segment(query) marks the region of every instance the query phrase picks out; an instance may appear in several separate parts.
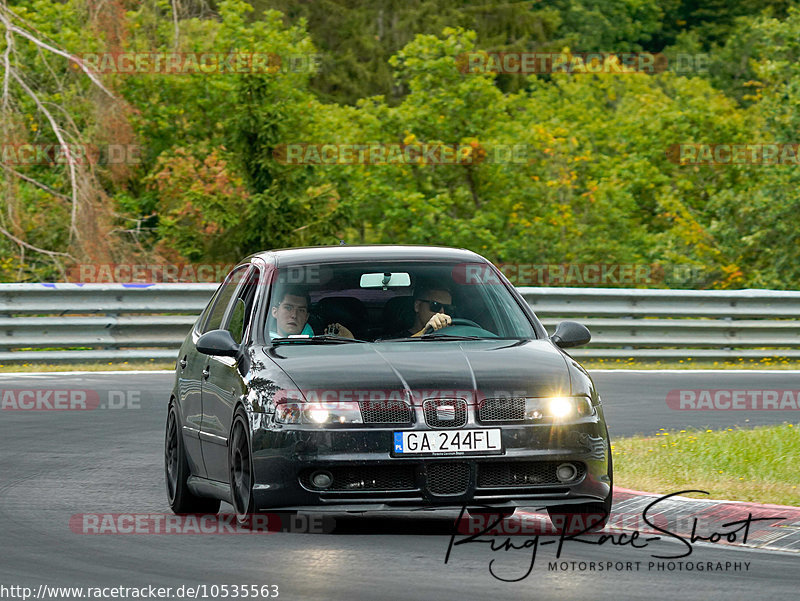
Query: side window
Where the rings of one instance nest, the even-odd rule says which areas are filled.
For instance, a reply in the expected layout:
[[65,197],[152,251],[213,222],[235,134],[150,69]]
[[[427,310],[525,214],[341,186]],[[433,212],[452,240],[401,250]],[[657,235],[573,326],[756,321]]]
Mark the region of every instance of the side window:
[[196,328],[201,334],[204,333],[203,325],[207,322],[209,314],[218,297],[219,293],[221,289],[219,287],[214,293],[206,306],[201,313],[196,322]]
[[202,330],[202,333],[221,328],[223,319],[227,308],[240,281],[246,272],[249,265],[243,265],[234,270],[226,279],[217,295],[207,321]]
[[254,266],[252,270],[247,274],[245,282],[240,289],[232,309],[226,328],[231,334],[233,338],[237,343],[241,343],[247,330],[249,323],[252,318],[254,301],[260,279],[260,272],[259,268]]
[[246,309],[245,302],[242,298],[238,298],[233,309],[228,327],[226,328],[231,334],[235,342],[240,344],[244,333],[245,309]]

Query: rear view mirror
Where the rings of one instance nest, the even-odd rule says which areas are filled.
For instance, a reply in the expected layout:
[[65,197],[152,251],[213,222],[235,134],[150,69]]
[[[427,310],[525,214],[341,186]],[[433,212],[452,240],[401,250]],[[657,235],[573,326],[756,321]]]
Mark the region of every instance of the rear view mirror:
[[559,323],[554,333],[550,338],[559,348],[567,348],[583,346],[591,340],[591,335],[588,329],[583,325],[577,322],[569,321]]
[[199,352],[209,355],[216,356],[228,356],[232,357],[236,356],[239,350],[239,346],[234,340],[229,331],[221,329],[216,329],[201,335],[197,342],[196,347]]
[[363,288],[381,288],[385,289],[389,287],[408,287],[411,285],[410,274],[403,272],[396,273],[368,273],[362,274],[359,285]]

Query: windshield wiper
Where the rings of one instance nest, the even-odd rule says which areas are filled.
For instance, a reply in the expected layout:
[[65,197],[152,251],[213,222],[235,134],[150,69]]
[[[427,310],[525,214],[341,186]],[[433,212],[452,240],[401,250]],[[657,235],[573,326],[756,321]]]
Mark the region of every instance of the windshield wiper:
[[366,341],[364,340],[335,335],[325,334],[320,335],[316,335],[311,338],[312,340],[327,341],[333,341],[346,342],[353,343],[365,343]]
[[288,337],[272,338],[272,342],[275,344],[280,343],[294,343],[298,342],[325,343],[365,343],[366,341],[358,339],[349,338],[341,336],[325,334],[308,337]]
[[437,332],[426,334],[416,338],[424,340],[446,339],[451,340],[473,340],[492,339],[494,338],[489,338],[477,336],[461,335],[443,333]]
[[435,334],[428,334],[420,336],[413,336],[394,338],[382,338],[375,341],[377,342],[396,342],[442,340],[495,340],[495,338],[449,334],[437,333]]

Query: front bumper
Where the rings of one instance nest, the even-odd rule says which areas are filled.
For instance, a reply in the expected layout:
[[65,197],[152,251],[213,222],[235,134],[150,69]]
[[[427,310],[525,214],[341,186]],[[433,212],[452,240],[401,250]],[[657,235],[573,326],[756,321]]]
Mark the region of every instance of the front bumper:
[[[429,508],[452,508],[485,504],[494,507],[539,506],[602,501],[611,493],[611,477],[608,472],[610,445],[601,413],[576,423],[553,425],[500,425],[504,453],[498,455],[392,456],[393,433],[404,428],[368,427],[340,429],[297,426],[275,426],[266,415],[251,415],[254,476],[254,497],[258,510],[280,508],[354,511]],[[555,474],[555,467],[568,462],[578,467],[578,476],[567,482],[560,481]],[[311,473],[323,471],[332,476],[333,485],[325,490],[315,488],[310,480]],[[478,426],[473,424],[467,427],[482,429],[495,426]]]

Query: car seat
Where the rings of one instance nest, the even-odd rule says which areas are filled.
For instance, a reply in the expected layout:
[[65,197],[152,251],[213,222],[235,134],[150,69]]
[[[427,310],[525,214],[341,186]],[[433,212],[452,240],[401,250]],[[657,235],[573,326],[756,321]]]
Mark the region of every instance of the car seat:
[[319,300],[316,304],[314,312],[316,318],[312,324],[316,333],[321,334],[325,332],[321,331],[330,323],[340,323],[351,331],[356,338],[363,339],[368,328],[368,312],[362,301],[354,297],[326,297]]

